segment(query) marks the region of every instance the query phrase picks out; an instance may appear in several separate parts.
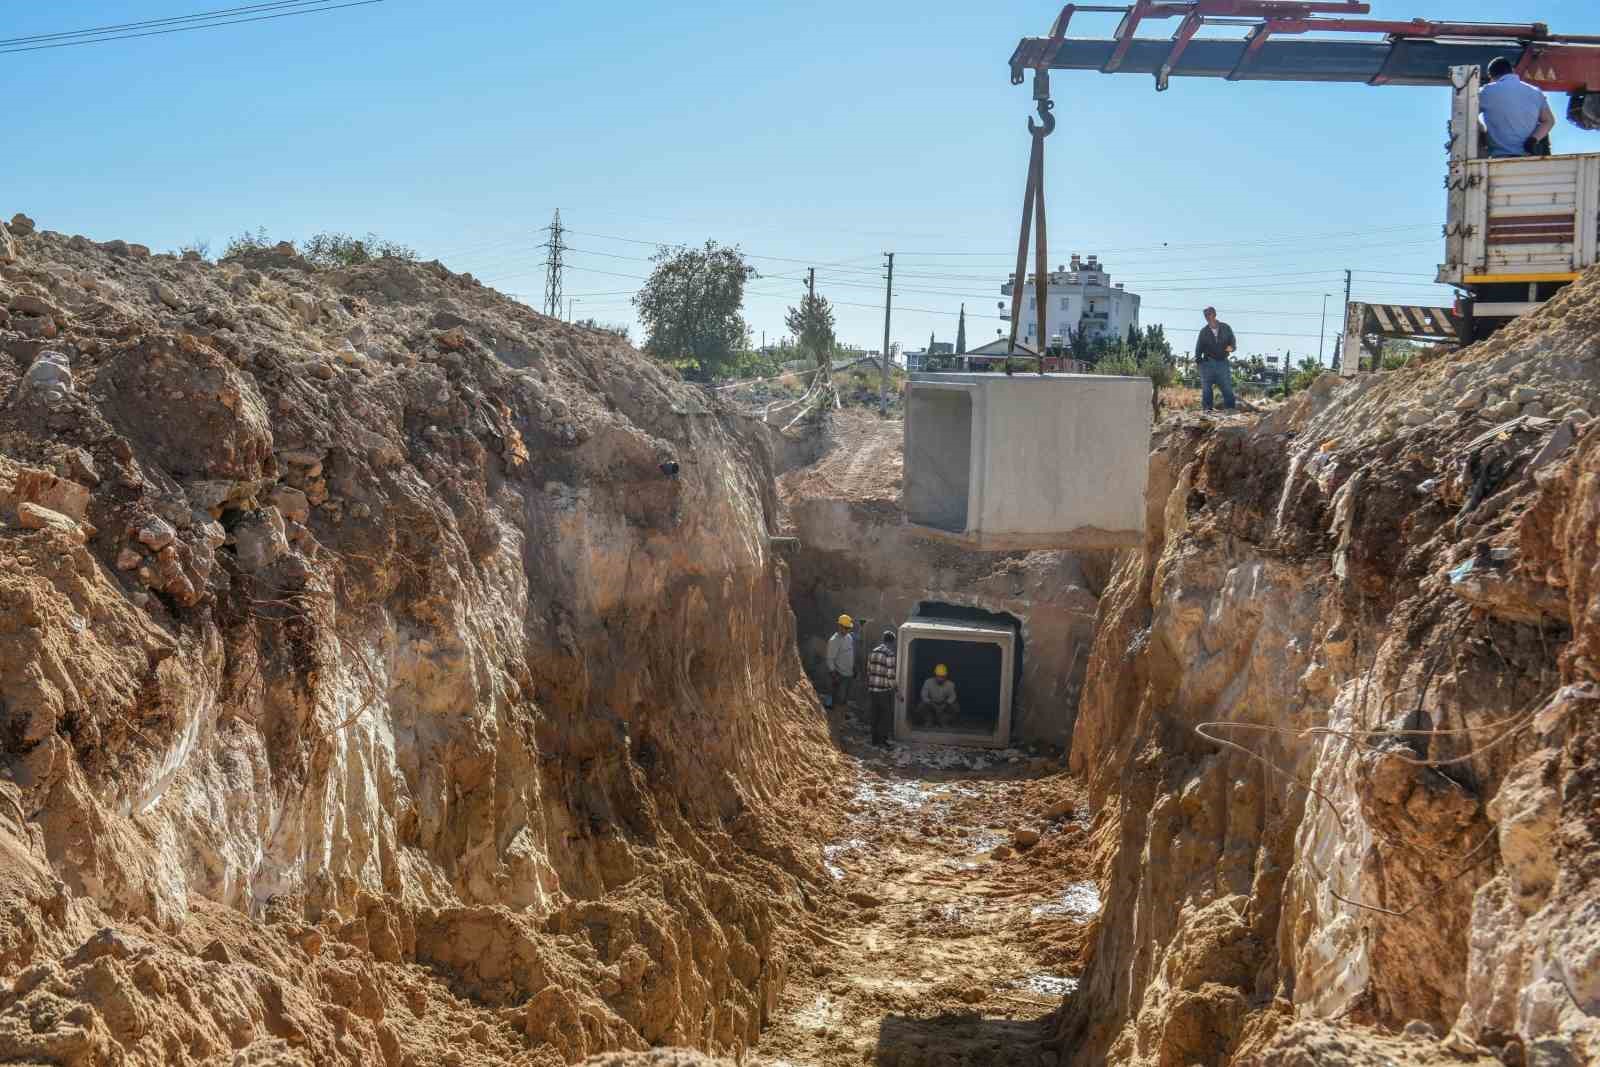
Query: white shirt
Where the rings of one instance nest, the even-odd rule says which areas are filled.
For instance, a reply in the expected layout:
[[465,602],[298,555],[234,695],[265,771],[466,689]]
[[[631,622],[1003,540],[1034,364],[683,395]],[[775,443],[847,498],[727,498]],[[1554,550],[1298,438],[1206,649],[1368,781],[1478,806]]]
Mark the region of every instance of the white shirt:
[[828,641],[826,658],[830,670],[842,676],[854,676],[854,633],[837,632]]

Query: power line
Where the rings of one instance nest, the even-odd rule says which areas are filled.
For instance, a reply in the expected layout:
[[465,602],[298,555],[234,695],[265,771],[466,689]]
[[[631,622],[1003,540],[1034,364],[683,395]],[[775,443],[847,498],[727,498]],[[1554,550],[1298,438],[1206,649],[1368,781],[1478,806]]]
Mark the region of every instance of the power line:
[[[1329,234],[1294,236],[1283,235],[1255,241],[1230,242],[1211,242],[1106,250],[1095,253],[1101,255],[1147,252],[1166,253],[1183,249],[1267,247],[1286,244],[1298,245],[1309,240],[1336,240],[1433,227],[1432,223],[1424,223]],[[654,247],[677,247],[680,243],[627,237],[590,231],[571,231],[582,236]],[[901,277],[993,278],[993,272],[980,275],[967,273],[899,271]],[[809,265],[810,259],[759,254],[740,250],[747,258]],[[1430,241],[1409,240],[1401,242],[1363,242],[1357,247],[1391,247],[1435,243]],[[972,256],[993,257],[998,253],[953,253],[918,253],[927,256]],[[851,272],[870,275],[878,273],[878,268],[859,268]],[[1148,262],[1172,263],[1172,258],[1165,256]],[[1339,273],[1343,268],[1329,268],[1325,273]],[[1297,248],[1291,255],[1301,255],[1304,250]],[[600,255],[616,255],[595,252]]]
[[[1331,281],[1342,271],[1330,267],[1317,270],[1288,271],[1272,269],[1280,264],[1264,259],[1255,273],[1213,274],[1157,274],[1124,276],[1124,284],[1138,287],[1140,292],[1220,291],[1278,293],[1287,294],[1287,290],[1273,283],[1278,279],[1303,278],[1325,278]],[[876,288],[876,269],[846,266],[852,262],[873,258],[863,256],[853,260],[842,260],[819,268],[831,284],[861,288]],[[994,285],[998,273],[968,273],[897,270],[899,278],[934,281],[976,282],[981,286]],[[658,247],[671,243],[588,231],[567,231],[606,240]],[[993,296],[992,292],[975,293],[967,289],[947,289],[925,286],[918,290],[926,294],[984,299]],[[579,249],[569,247],[568,251],[574,254],[637,262],[649,262],[654,260],[593,249]],[[1324,254],[1346,251],[1362,251],[1394,245],[1409,247],[1421,244],[1432,245],[1431,241],[1413,241],[1368,243],[1353,249],[1324,249]],[[808,263],[812,260],[745,252],[740,250],[748,258],[790,263]],[[1425,278],[1423,274],[1374,270],[1369,273],[1394,277]],[[1258,285],[1219,286],[1215,283],[1227,280],[1244,280],[1265,279]],[[794,280],[800,272],[764,276],[766,281]],[[1433,293],[1435,283],[1420,281],[1412,284],[1419,289],[1425,286]],[[1192,281],[1200,284],[1189,286],[1175,286],[1158,283]],[[1247,268],[1252,264],[1234,259],[1229,266]],[[1169,255],[1161,260],[1163,266],[1177,266]],[[570,264],[568,269],[588,269],[595,273],[609,273]],[[1305,253],[1297,248],[1290,256],[1302,257]],[[618,277],[640,278],[632,275],[613,274]],[[518,265],[514,257],[506,266]],[[507,274],[500,277],[515,277],[519,275]]]
[[335,4],[325,0],[281,0],[275,3],[265,3],[182,16],[58,33],[27,36],[0,40],[0,54],[6,54],[63,48],[89,44],[157,36],[208,28],[266,21],[306,14],[313,14],[381,3],[385,0],[344,0]]
[[32,43],[50,40],[135,30],[164,25],[291,7],[299,7],[328,2],[328,0],[275,0],[275,2],[259,3],[199,13],[192,15],[143,20],[127,23],[115,24],[76,31],[67,31],[10,38],[0,38],[0,46]]
[[[1390,232],[1435,227],[1430,223],[1413,223],[1395,226],[1334,233],[1290,235],[1281,235],[1250,241],[1197,242],[1101,250],[1097,255],[1145,252],[1159,252],[1182,248],[1249,247],[1302,242],[1312,240],[1333,240],[1349,237],[1365,236],[1373,233]],[[930,257],[962,257],[1011,258],[1015,254],[1011,252],[924,251],[901,253],[906,255]]]

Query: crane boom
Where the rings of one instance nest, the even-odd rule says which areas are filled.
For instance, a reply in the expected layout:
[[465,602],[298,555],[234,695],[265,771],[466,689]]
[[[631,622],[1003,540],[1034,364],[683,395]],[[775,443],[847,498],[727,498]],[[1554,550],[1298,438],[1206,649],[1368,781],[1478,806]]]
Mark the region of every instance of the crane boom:
[[[1022,39],[1010,61],[1013,84],[1021,84],[1028,70],[1092,70],[1108,73],[1143,73],[1155,76],[1158,90],[1166,89],[1170,76],[1216,77],[1231,80],[1347,82],[1380,85],[1450,86],[1452,66],[1482,65],[1499,55],[1514,61],[1522,79],[1548,91],[1600,92],[1600,36],[1556,35],[1540,22],[1525,24],[1381,20],[1353,17],[1370,14],[1370,4],[1353,0],[1177,0],[1138,0],[1124,5],[1066,4],[1046,37]],[[1111,13],[1123,16],[1113,36],[1104,40],[1067,37],[1072,18],[1080,13]],[[1182,19],[1171,38],[1137,37],[1137,30],[1148,21]],[[1205,27],[1245,27],[1243,38],[1219,39],[1199,35]],[[1337,35],[1362,35],[1364,39],[1340,39]]]

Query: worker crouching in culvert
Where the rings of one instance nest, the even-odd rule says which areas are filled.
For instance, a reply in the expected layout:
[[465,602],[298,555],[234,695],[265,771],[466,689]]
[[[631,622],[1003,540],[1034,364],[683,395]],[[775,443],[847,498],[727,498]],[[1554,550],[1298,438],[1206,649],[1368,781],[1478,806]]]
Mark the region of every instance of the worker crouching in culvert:
[[960,708],[955,684],[950,680],[947,665],[940,664],[934,669],[934,674],[923,683],[916,717],[920,726],[953,726],[960,717]]

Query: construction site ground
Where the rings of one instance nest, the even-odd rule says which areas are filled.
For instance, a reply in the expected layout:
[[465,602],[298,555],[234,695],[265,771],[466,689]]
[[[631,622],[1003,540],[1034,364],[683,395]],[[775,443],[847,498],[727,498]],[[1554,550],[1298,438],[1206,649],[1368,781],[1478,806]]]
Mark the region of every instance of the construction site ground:
[[842,893],[819,909],[759,1051],[764,1067],[824,1067],[863,1063],[892,1067],[933,1067],[937,1065],[1054,1063],[1049,1022],[1063,995],[1075,988],[1082,950],[1100,906],[1091,876],[1084,815],[1075,783],[1059,767],[1059,758],[1034,756],[1020,749],[988,751],[893,743],[887,750],[870,745],[863,712],[853,708],[833,730],[853,769],[842,817],[823,857]]

